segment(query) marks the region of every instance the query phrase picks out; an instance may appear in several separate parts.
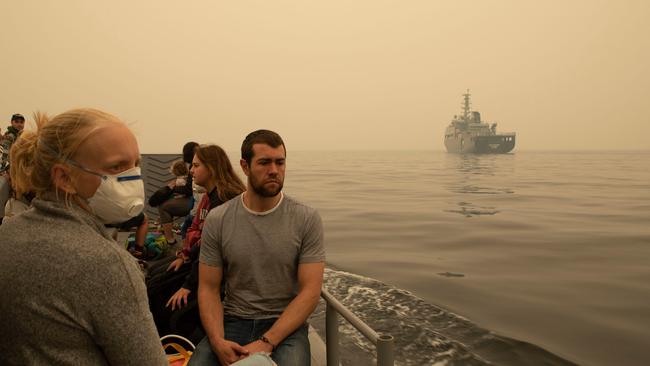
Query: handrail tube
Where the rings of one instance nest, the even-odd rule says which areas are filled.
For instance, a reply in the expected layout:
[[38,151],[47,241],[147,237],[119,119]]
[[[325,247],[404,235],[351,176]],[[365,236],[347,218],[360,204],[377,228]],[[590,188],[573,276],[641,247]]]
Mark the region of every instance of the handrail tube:
[[394,346],[393,337],[390,335],[381,335],[378,340],[377,345],[377,366],[394,366]]
[[[374,344],[377,345],[378,341],[380,337],[377,333],[343,305],[335,298],[323,287],[321,295],[332,308],[336,310],[344,318]],[[336,328],[338,332],[338,323]]]
[[377,366],[394,366],[394,338],[388,334],[384,334],[380,335],[371,328],[343,305],[323,287],[320,295],[326,300],[326,324],[327,366],[339,366],[339,355],[338,314],[340,314],[369,340],[376,346],[377,354]]
[[338,319],[338,314],[334,308],[328,303],[326,303],[326,360],[327,366],[340,366],[339,353],[339,342]]

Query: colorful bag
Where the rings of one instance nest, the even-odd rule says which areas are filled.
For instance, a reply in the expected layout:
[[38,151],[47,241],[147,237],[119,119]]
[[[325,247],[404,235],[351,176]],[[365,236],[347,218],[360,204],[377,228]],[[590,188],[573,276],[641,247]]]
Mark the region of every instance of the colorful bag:
[[[186,366],[190,359],[195,347],[193,343],[186,338],[178,335],[170,334],[161,338],[161,342],[163,345],[163,349],[168,357],[169,366]],[[191,351],[187,349],[191,347]]]
[[[149,260],[154,260],[158,259],[165,254],[168,249],[169,245],[163,233],[157,232],[149,232],[146,234],[144,246],[146,249],[146,256],[140,259]],[[130,252],[134,252],[136,248],[135,245],[135,233],[131,233],[127,238],[125,243],[126,249]]]

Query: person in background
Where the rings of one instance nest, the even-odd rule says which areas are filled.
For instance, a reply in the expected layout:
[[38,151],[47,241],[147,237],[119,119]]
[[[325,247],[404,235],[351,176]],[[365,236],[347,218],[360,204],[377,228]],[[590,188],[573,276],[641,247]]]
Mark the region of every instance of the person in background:
[[137,259],[146,260],[148,257],[147,251],[145,245],[145,241],[149,226],[148,217],[144,212],[144,211],[124,222],[115,224],[107,224],[106,226],[110,228],[116,228],[122,231],[128,231],[134,228],[136,229],[135,234],[135,242],[134,248],[129,249],[132,255]]
[[[176,177],[174,185],[175,185],[174,189],[179,190],[188,184],[189,168],[182,159],[180,159],[173,162],[170,168],[170,172]],[[200,202],[195,199],[195,189],[196,183],[192,181],[192,190],[193,194],[189,204],[193,207],[192,208],[181,225],[180,234],[182,240],[184,241],[187,231],[192,222],[192,219],[196,210],[196,202]],[[185,194],[173,193],[173,198],[182,198]]]
[[13,217],[19,214],[28,210],[31,206],[31,202],[34,197],[33,192],[28,192],[24,193],[19,197],[17,197],[15,189],[12,189],[11,196],[5,205],[5,214],[3,222],[5,223]]
[[9,162],[10,150],[15,141],[16,141],[24,129],[25,119],[21,114],[14,114],[11,118],[11,123],[6,132],[0,139],[0,224],[2,224],[5,214],[5,206],[12,195],[10,178],[8,173],[9,169]]
[[[170,191],[174,196],[158,206],[160,223],[165,237],[170,245],[176,244],[176,239],[172,231],[173,217],[183,217],[189,214],[193,205],[192,177],[193,176],[189,175],[185,185],[178,187],[176,185],[176,179],[167,184]],[[191,165],[194,154],[195,148],[199,146],[197,142],[188,142],[183,147],[183,160],[186,165]]]
[[176,257],[172,257],[165,261],[159,261],[149,269],[150,276],[147,282],[150,305],[160,334],[164,335],[170,331],[168,322],[172,311],[178,309],[187,304],[190,296],[195,296],[198,285],[198,258],[204,221],[210,210],[239,195],[244,191],[245,186],[235,172],[226,153],[221,147],[214,145],[203,145],[197,148],[192,163],[191,173],[194,183],[204,188],[207,192],[198,205],[196,214],[185,238],[183,248],[177,252]]
[[188,180],[189,170],[187,166],[183,160],[180,159],[173,162],[170,168],[170,172],[176,177],[175,182],[175,187],[182,187],[188,184]]
[[8,170],[9,162],[9,155],[10,149],[13,144],[18,138],[21,134],[24,129],[25,123],[25,119],[23,115],[19,114],[14,114],[11,118],[11,123],[4,135],[0,139],[0,146],[2,149],[2,156],[0,159],[0,172],[5,172]]
[[187,216],[181,227],[180,231],[181,239],[185,240],[187,233],[187,231],[191,225],[194,217],[195,217],[198,208],[198,204],[202,199],[206,192],[204,187],[200,186],[194,182],[192,183],[193,197],[193,206],[190,212]]
[[140,155],[135,137],[124,123],[114,116],[96,109],[75,109],[60,114],[51,119],[39,113],[35,117],[37,130],[24,132],[11,154],[10,174],[18,195],[31,190],[35,195],[31,209],[13,218],[10,225],[0,225],[0,294],[0,313],[2,317],[2,331],[0,335],[0,365],[144,365],[159,366],[168,364],[149,310],[143,275],[133,257],[113,240],[103,225],[114,219],[124,221],[133,216],[133,210],[140,210],[144,202],[144,187],[138,166]]
[[[322,285],[325,257],[322,222],[317,211],[282,193],[285,171],[286,152],[284,143],[277,133],[266,130],[259,130],[249,134],[242,143],[240,164],[247,178],[247,189],[243,194],[212,210],[206,220],[201,239],[198,300],[201,319],[207,335],[197,346],[189,365],[227,365],[260,352],[271,353],[272,360],[281,366],[304,366],[310,364],[310,348],[306,321],[317,305]],[[225,295],[222,303],[221,296],[222,279],[225,287]]]
[[[16,188],[12,184],[10,197],[5,206],[5,211],[4,222],[21,213],[28,210],[31,206],[31,201],[33,200],[34,196],[33,192],[25,192],[18,196],[16,192]],[[12,149],[20,149],[24,141],[18,138],[12,145]],[[12,174],[7,174],[8,182],[13,183],[10,178]]]

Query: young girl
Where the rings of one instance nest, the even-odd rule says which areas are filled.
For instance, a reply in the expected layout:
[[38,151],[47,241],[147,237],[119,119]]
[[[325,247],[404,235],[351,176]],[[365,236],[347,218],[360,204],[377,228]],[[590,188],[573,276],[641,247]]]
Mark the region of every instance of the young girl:
[[205,145],[198,148],[192,161],[191,174],[195,183],[207,190],[198,206],[197,212],[187,233],[182,250],[178,251],[175,257],[157,263],[149,269],[150,276],[147,282],[151,310],[161,335],[169,333],[169,319],[171,312],[187,304],[190,294],[194,297],[198,286],[198,258],[200,247],[200,240],[204,221],[209,211],[215,207],[239,195],[245,190],[245,186],[235,172],[225,151],[217,145]]

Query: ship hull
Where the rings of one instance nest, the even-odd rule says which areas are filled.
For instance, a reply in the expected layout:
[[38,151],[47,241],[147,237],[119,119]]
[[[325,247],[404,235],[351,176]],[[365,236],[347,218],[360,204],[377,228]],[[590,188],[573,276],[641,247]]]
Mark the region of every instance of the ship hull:
[[464,153],[487,154],[501,154],[510,152],[514,149],[516,140],[515,135],[502,135],[478,136],[472,136],[467,133],[460,133],[455,136],[451,136],[445,139],[445,146],[448,152],[453,153]]

